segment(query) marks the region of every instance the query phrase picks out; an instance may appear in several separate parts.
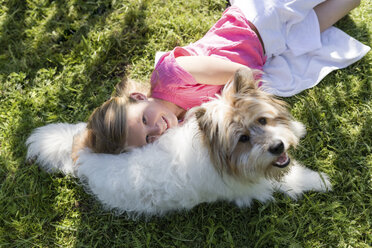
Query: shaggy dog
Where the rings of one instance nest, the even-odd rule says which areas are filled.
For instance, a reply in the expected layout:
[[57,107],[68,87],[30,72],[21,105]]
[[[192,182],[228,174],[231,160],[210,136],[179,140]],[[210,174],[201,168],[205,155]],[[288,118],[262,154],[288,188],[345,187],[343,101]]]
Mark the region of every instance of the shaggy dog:
[[254,198],[262,202],[273,199],[273,191],[280,191],[295,199],[307,190],[324,191],[332,189],[327,175],[315,172],[302,166],[288,156],[288,148],[296,146],[305,132],[304,126],[292,118],[288,111],[285,103],[259,89],[251,70],[237,70],[234,80],[225,87],[221,96],[190,111],[186,122],[182,126],[168,130],[159,140],[152,144],[119,155],[95,154],[86,149],[82,151],[76,165],[73,165],[70,155],[73,136],[85,128],[85,124],[52,124],[36,129],[27,141],[28,149],[28,158],[36,158],[38,163],[48,171],[61,171],[77,176],[107,209],[112,209],[130,214],[161,215],[172,210],[190,209],[199,203],[223,200],[236,203],[240,207],[249,206]]

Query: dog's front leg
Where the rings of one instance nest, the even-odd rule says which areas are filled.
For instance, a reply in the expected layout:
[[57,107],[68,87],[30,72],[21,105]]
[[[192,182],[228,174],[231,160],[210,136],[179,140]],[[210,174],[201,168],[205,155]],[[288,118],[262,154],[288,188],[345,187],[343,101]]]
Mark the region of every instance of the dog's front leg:
[[274,199],[273,195],[274,191],[274,188],[270,181],[264,178],[262,178],[257,182],[253,184],[247,184],[243,186],[239,193],[239,196],[235,198],[235,202],[237,206],[242,207],[249,207],[251,204],[253,200],[257,200],[263,203],[268,201],[272,201]]
[[297,163],[297,161],[294,161],[294,166],[293,164],[290,170],[279,182],[277,181],[273,183],[275,188],[279,191],[285,194],[294,199],[296,199],[302,195],[306,191],[311,191],[311,190],[315,191],[324,192],[332,190],[332,187],[327,174],[323,173],[316,172],[305,167]]

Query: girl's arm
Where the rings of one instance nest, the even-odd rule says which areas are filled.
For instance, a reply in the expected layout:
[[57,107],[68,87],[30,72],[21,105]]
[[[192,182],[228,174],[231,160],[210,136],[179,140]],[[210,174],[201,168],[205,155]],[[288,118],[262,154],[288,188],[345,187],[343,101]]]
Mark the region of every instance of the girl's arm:
[[186,71],[190,73],[194,77],[197,82],[201,84],[218,85],[224,85],[233,78],[234,74],[239,68],[246,67],[244,65],[226,60],[219,58],[211,56],[182,56],[176,58],[177,63]]

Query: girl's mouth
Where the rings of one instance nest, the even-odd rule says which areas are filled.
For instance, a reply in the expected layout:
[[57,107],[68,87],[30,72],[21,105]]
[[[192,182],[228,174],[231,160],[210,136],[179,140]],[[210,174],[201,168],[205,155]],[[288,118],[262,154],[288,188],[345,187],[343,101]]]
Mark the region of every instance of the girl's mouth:
[[169,129],[169,124],[167,120],[163,115],[162,118],[165,124],[165,130],[164,131],[168,129]]

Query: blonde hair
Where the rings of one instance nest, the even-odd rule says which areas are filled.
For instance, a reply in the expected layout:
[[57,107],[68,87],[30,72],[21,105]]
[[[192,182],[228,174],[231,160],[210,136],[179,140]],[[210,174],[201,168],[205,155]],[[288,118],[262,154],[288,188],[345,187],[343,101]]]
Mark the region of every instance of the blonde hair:
[[88,120],[86,129],[81,133],[75,136],[74,139],[72,149],[72,158],[75,162],[78,157],[78,152],[82,149],[86,147],[90,148],[95,153],[102,153],[117,154],[127,151],[126,144],[128,135],[127,120],[127,107],[131,104],[133,104],[137,101],[128,96],[131,92],[136,91],[144,92],[147,88],[143,83],[139,83],[132,80],[125,79],[115,87],[114,95],[108,100],[103,103],[100,107],[96,108],[90,116]]

